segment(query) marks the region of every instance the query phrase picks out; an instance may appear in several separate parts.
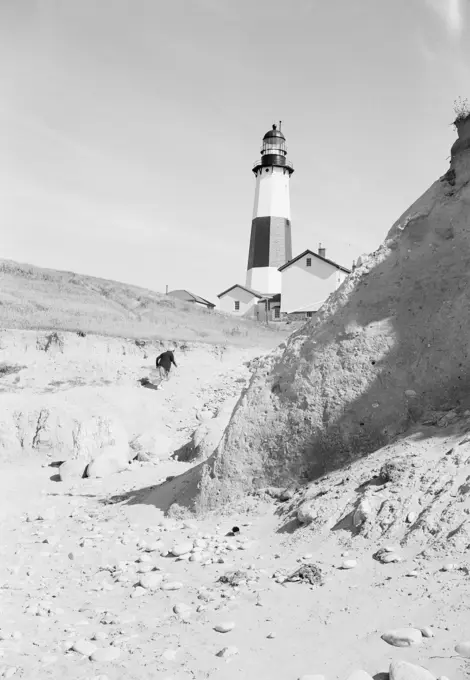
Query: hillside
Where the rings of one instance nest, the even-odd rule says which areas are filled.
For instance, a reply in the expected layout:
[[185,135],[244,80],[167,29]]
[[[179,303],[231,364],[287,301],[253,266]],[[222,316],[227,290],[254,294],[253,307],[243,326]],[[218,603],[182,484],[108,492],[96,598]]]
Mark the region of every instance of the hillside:
[[218,312],[195,308],[189,304],[150,290],[113,281],[67,272],[52,270],[6,260],[0,260],[0,328],[21,329],[48,329],[68,331],[78,331],[118,337],[151,338],[173,341],[191,341],[248,346],[273,347],[288,333],[285,329],[262,326],[253,321],[236,318]]

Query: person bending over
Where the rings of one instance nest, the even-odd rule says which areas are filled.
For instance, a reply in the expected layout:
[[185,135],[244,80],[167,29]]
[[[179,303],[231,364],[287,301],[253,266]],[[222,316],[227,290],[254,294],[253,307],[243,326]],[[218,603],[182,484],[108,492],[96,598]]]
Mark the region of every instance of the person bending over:
[[160,383],[159,387],[161,386],[161,382],[169,380],[171,365],[172,364],[177,367],[174,357],[173,351],[167,349],[167,351],[159,355],[156,360],[156,366],[159,370],[160,376]]

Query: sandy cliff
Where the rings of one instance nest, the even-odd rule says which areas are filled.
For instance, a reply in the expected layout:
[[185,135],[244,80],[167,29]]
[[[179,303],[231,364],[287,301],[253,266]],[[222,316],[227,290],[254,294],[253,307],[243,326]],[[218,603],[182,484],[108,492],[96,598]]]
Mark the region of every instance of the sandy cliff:
[[452,148],[450,168],[392,226],[382,246],[369,257],[363,258],[339,290],[330,297],[315,320],[293,334],[287,342],[261,362],[233,415],[223,440],[207,464],[198,470],[196,508],[209,509],[259,487],[319,477],[379,449],[433,409],[467,403],[469,388],[468,332],[470,328],[470,119],[458,123],[458,139]]

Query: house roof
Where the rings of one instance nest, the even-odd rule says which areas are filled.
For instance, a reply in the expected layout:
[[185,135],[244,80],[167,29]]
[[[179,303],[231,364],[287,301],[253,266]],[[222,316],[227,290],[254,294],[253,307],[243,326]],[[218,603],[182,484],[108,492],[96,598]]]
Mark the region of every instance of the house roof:
[[184,289],[180,289],[171,291],[167,294],[176,297],[179,299],[191,302],[195,302],[206,305],[210,307],[215,307],[214,303],[207,300]]
[[218,297],[219,299],[231,291],[235,288],[240,288],[245,291],[260,299],[264,296],[258,292],[240,284],[235,284],[216,296]]
[[294,258],[290,260],[280,267],[279,266],[278,271],[282,271],[290,266],[306,255],[310,255],[322,261],[327,263],[336,268],[344,272],[349,274],[351,270],[341,266],[333,261],[323,257],[312,251],[308,249],[303,252]]

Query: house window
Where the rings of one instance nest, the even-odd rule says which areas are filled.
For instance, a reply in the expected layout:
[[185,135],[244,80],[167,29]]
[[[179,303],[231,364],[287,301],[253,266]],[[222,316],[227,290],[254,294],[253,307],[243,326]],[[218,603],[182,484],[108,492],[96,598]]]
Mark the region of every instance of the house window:
[[235,311],[239,311],[240,307],[240,302],[238,301],[234,301],[234,307]]
[[312,262],[312,258],[306,258],[306,265],[307,267],[311,267]]
[[275,319],[279,319],[280,317],[280,309],[281,308],[278,307],[274,308],[274,317]]
[[309,318],[313,317],[313,312],[310,311],[306,313],[307,318]]

